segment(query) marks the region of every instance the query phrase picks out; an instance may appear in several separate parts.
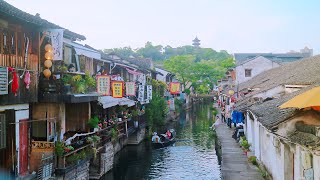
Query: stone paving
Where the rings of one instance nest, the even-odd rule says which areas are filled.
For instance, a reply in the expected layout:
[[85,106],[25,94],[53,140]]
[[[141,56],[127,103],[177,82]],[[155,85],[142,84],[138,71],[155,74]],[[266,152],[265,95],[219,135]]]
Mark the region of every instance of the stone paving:
[[222,153],[222,165],[221,163],[222,179],[225,180],[263,180],[263,179],[257,167],[248,162],[248,158],[247,157],[243,152],[239,144],[231,137],[233,132],[233,129],[228,128],[225,124],[221,124],[217,126],[216,125],[216,130],[218,138],[221,143]]

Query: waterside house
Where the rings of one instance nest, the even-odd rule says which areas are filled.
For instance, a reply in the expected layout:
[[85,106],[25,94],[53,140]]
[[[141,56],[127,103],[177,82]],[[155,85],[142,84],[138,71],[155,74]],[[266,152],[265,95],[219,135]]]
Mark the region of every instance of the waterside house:
[[300,94],[320,85],[319,71],[320,63],[320,55],[289,63],[276,68],[266,71],[239,85],[240,96],[235,106],[236,110],[244,112],[246,116],[245,125],[245,133],[248,141],[251,145],[251,150],[260,162],[263,164],[274,179],[320,179],[320,174],[318,170],[320,168],[320,137],[319,132],[320,126],[319,115],[319,111],[308,108],[299,110],[294,108],[279,109],[279,106],[289,100]]
[[234,54],[234,58],[236,62],[236,75],[237,81],[236,79],[237,84],[247,81],[251,79],[255,76],[261,73],[270,69],[275,68],[283,64],[289,63],[291,62],[298,61],[304,58],[311,57],[313,54],[313,50],[306,47],[305,48],[300,50],[300,52],[290,51],[292,52],[284,53],[236,53]]
[[151,80],[156,78],[157,73],[154,69],[151,59],[124,59],[113,53],[105,54],[87,45],[83,45],[78,41],[85,40],[85,36],[75,33],[43,19],[38,15],[31,15],[12,6],[4,1],[0,0],[0,140],[0,168],[14,176],[22,178],[32,176],[42,179],[53,177],[63,179],[98,179],[112,168],[114,154],[127,144],[138,144],[144,138],[147,118],[144,111],[152,96],[152,87],[148,86]]

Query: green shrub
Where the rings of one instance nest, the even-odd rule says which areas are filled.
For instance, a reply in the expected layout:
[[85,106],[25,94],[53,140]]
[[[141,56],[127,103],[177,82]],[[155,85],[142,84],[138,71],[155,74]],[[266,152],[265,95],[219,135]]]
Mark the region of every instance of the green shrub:
[[64,151],[64,145],[61,141],[57,141],[55,145],[55,151],[58,157],[59,155],[61,157],[63,155]]
[[97,116],[94,117],[90,119],[89,119],[88,123],[87,123],[90,128],[98,128],[98,126],[99,120]]
[[248,142],[247,140],[243,140],[241,143],[241,145],[244,149],[249,150],[250,146],[251,146]]
[[248,161],[252,163],[254,165],[258,165],[256,158],[256,156],[250,156],[248,159]]

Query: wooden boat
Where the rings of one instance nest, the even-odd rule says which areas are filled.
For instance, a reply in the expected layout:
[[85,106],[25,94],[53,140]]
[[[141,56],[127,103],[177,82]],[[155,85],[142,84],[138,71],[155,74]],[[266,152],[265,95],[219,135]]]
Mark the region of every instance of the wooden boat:
[[157,141],[152,142],[152,145],[154,149],[156,149],[166,147],[171,145],[175,143],[176,140],[175,139],[176,134],[174,130],[172,128],[170,131],[172,135],[173,136],[169,139],[167,135],[165,134],[161,134],[159,135],[160,139],[160,141],[156,142]]

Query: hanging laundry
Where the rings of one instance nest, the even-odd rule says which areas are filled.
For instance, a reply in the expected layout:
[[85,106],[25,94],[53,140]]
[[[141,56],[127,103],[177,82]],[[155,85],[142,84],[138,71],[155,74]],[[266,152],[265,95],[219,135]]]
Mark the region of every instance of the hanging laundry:
[[12,90],[12,94],[13,92],[15,96],[17,96],[17,92],[19,88],[19,81],[18,76],[14,68],[10,67],[8,68],[9,72],[12,72],[12,78],[13,76],[12,82],[12,86],[11,84]]
[[24,82],[26,85],[26,89],[29,89],[29,86],[31,82],[30,78],[30,74],[29,71],[27,71],[24,78]]

